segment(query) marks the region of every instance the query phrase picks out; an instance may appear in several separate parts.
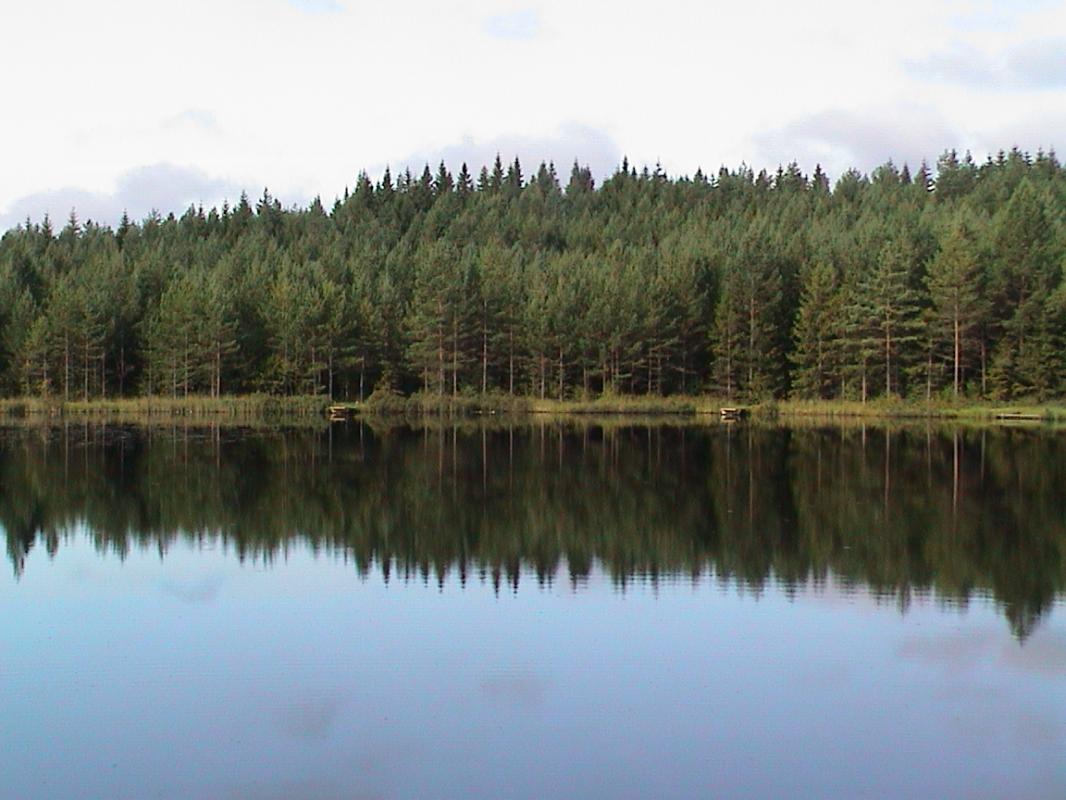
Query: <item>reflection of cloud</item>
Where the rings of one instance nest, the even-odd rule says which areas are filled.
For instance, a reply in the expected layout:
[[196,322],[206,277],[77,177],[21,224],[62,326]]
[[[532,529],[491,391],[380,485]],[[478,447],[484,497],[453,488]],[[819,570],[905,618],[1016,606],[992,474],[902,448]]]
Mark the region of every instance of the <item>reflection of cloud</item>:
[[532,9],[524,9],[512,13],[495,15],[487,19],[484,29],[493,38],[515,41],[527,41],[535,39],[540,31],[540,20],[536,11]]
[[883,111],[864,113],[842,109],[822,111],[804,116],[777,129],[754,138],[759,158],[754,162],[761,164],[785,164],[795,159],[808,170],[818,162],[837,176],[845,169],[854,167],[867,171],[893,158],[897,165],[906,162],[914,165],[925,159],[934,159],[942,152],[958,143],[958,136],[936,109],[920,106],[904,106]]
[[[302,781],[272,781],[268,784],[251,784],[233,789],[228,795],[229,800],[292,800],[296,798],[314,798],[314,800],[378,800],[385,795],[372,790],[355,788],[350,784],[337,786],[335,782],[319,779],[309,779]],[[352,776],[352,782],[358,781],[358,776]]]
[[994,647],[996,641],[1002,639],[994,630],[980,630],[965,636],[910,636],[904,639],[898,649],[898,654],[903,658],[948,667],[954,670],[968,668],[983,657],[987,657]]
[[[599,178],[612,174],[620,162],[622,155],[619,147],[610,135],[603,131],[573,122],[562,125],[555,134],[546,136],[508,135],[480,141],[467,137],[457,143],[432,151],[412,154],[393,163],[394,170],[409,167],[414,171],[420,171],[427,163],[433,168],[443,160],[454,172],[465,162],[475,178],[482,165],[491,167],[498,153],[506,164],[519,157],[526,179],[531,176],[542,161],[554,163],[561,182],[565,185],[574,159],[590,168],[593,174]],[[370,173],[377,173],[384,169],[382,165]]]
[[1019,742],[1024,745],[1047,745],[1060,746],[1064,737],[1063,725],[1054,715],[1023,712],[1018,715],[1014,722],[1015,734]]
[[159,163],[129,170],[117,179],[115,192],[93,192],[75,187],[67,187],[35,193],[15,200],[0,217],[0,230],[4,230],[24,221],[28,217],[39,221],[47,212],[57,227],[62,225],[73,207],[81,221],[91,220],[104,224],[116,224],[126,210],[132,219],[141,219],[155,209],[164,215],[170,212],[181,213],[191,204],[202,203],[208,207],[227,197],[237,198],[241,188],[220,178],[210,176],[198,168]]
[[165,579],[159,582],[159,588],[164,592],[185,602],[192,603],[210,603],[216,599],[224,581],[221,575],[209,575],[197,580],[185,581],[170,579]]
[[540,705],[550,685],[548,681],[527,670],[515,670],[490,675],[483,679],[480,685],[482,692],[491,699],[509,704],[531,706]]
[[1036,631],[1024,644],[1010,643],[1004,646],[1002,653],[1002,662],[1017,669],[1053,676],[1066,676],[1066,631],[1045,629]]
[[[1022,777],[1010,775],[1010,786],[993,775],[981,791],[965,795],[974,798],[998,797],[1025,798],[1062,797],[1063,776],[1057,769],[1066,740],[1066,726],[1056,705],[1046,701],[1039,691],[1044,682],[1037,676],[1015,674],[1011,668],[1060,676],[1066,668],[1066,635],[1038,632],[1024,646],[994,627],[985,625],[964,632],[939,635],[910,635],[903,639],[896,654],[931,668],[927,679],[936,693],[932,698],[955,746],[970,752],[1008,751],[1025,753],[1031,766]],[[1027,654],[1032,644],[1040,642],[1033,655]]]
[[1066,87],[1066,38],[1031,41],[996,53],[989,53],[965,44],[958,44],[947,50],[907,64],[907,69],[913,76],[922,80],[932,79],[982,89],[1049,89]]
[[897,652],[903,658],[946,667],[951,671],[966,670],[982,660],[994,661],[998,664],[1016,670],[1053,676],[1066,676],[1066,633],[1051,629],[1039,630],[1023,643],[1019,642],[992,628],[978,628],[964,635],[928,636],[909,636],[902,641]]
[[335,725],[339,714],[340,702],[339,698],[293,698],[277,712],[277,720],[283,732],[291,738],[303,740],[323,740],[327,738]]

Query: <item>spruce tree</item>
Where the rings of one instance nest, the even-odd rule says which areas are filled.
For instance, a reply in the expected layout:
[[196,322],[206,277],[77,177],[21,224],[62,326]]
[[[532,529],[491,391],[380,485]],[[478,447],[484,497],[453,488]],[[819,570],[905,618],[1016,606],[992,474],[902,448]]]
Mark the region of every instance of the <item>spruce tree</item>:
[[830,266],[820,262],[808,271],[803,281],[799,307],[793,333],[795,344],[792,360],[794,367],[792,382],[793,391],[797,396],[805,398],[825,398],[831,395],[836,384],[835,355],[835,339],[838,333],[840,318],[840,298],[837,292],[835,270]]
[[975,335],[984,313],[980,292],[980,271],[973,233],[963,219],[956,219],[941,242],[939,251],[929,264],[927,284],[933,311],[932,319],[934,339],[949,356],[952,367],[952,396],[957,400],[962,389],[964,368],[973,357]]

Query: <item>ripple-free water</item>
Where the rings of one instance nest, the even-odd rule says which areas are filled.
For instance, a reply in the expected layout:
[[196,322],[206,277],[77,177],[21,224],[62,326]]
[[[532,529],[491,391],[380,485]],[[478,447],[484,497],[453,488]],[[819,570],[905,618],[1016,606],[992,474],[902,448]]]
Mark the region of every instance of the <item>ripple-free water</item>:
[[311,431],[93,428],[6,430],[0,438],[0,514],[10,567],[0,579],[0,796],[13,798],[854,797],[1066,797],[1066,460],[1061,433],[1025,430],[620,426],[590,423],[373,429],[355,424]]

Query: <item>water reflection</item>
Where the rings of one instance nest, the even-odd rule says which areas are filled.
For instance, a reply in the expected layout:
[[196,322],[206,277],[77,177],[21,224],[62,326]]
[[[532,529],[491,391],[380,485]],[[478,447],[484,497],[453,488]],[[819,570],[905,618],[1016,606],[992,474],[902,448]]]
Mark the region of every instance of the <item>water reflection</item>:
[[[0,520],[16,578],[34,546],[55,554],[66,538],[86,531],[100,551],[122,556],[134,548],[156,548],[162,556],[178,540],[217,544],[268,564],[296,543],[344,555],[362,575],[378,569],[387,579],[435,581],[479,579],[516,592],[524,574],[545,584],[561,578],[579,587],[598,566],[623,590],[631,581],[715,579],[759,592],[772,583],[787,593],[828,582],[865,589],[905,610],[914,597],[934,594],[940,602],[964,605],[975,595],[993,597],[1017,637],[1026,638],[1066,584],[1066,462],[1061,435],[1037,429],[700,426],[535,421],[531,423],[377,427],[354,423],[321,430],[259,431],[194,427],[144,428],[87,425],[3,431],[0,435]],[[208,581],[175,590],[199,597],[215,591]]]

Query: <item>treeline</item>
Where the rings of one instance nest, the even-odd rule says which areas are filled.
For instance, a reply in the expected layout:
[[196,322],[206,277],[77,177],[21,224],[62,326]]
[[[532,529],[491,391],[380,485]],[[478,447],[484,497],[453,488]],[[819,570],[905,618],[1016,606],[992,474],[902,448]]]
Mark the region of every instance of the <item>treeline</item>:
[[866,176],[852,169],[832,184],[820,168],[807,176],[795,165],[757,174],[747,167],[673,179],[659,169],[638,171],[625,163],[601,186],[577,163],[564,181],[545,163],[528,179],[518,161],[454,175],[444,167],[373,182],[364,174],[328,211],[318,199],[305,208],[286,209],[266,191],[254,207],[244,195],[237,206],[122,222],[114,229],[71,217],[57,234],[48,218],[17,227],[0,238],[0,392],[86,399],[139,394],[179,396],[260,391],[364,399],[372,390],[448,394],[499,392],[561,398],[610,393],[718,393],[732,397],[1048,397],[1066,392],[1066,174],[1053,153],[1012,151],[978,164],[951,151],[915,172],[887,163]]
[[972,598],[994,598],[1017,635],[1026,636],[1066,593],[1066,461],[1062,437],[1031,429],[791,429],[669,426],[643,427],[532,424],[516,427],[335,428],[332,432],[237,437],[223,429],[181,428],[134,429],[73,425],[65,429],[9,431],[0,442],[0,523],[15,576],[35,567],[26,557],[39,547],[54,555],[68,539],[89,536],[100,551],[122,557],[136,548],[163,554],[184,544],[215,543],[240,557],[269,563],[298,546],[345,557],[361,575],[433,582],[483,580],[518,591],[520,580],[581,582],[593,572],[604,572],[621,588],[634,581],[713,579],[759,592],[775,587],[789,592],[826,584],[863,588],[884,601],[905,607],[916,596],[965,605]]

